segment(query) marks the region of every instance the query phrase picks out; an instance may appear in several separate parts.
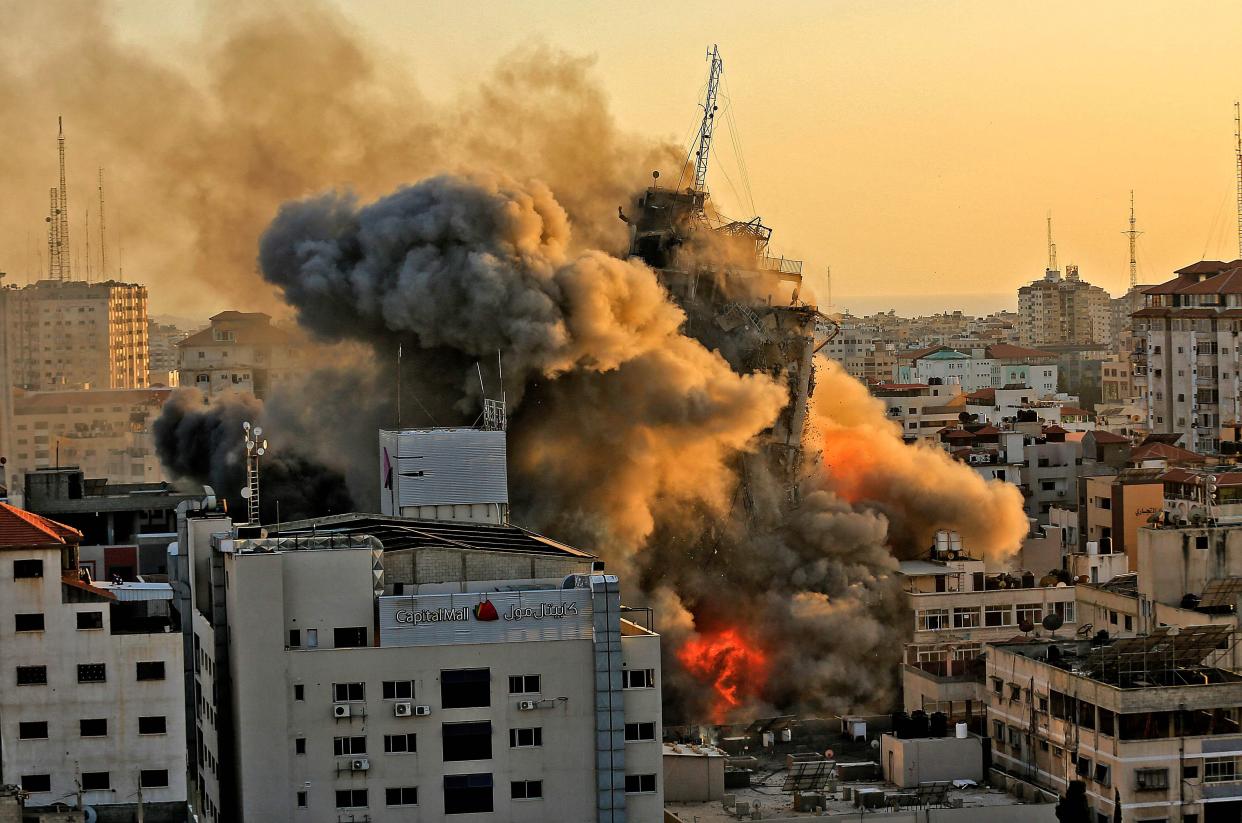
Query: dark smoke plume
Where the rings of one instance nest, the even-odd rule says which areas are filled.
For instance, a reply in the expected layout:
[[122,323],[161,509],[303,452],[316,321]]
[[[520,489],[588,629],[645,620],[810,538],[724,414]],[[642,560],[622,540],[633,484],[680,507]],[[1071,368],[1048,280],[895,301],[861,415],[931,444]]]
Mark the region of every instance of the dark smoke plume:
[[[217,495],[229,501],[229,510],[239,517],[244,515],[246,502],[239,493],[245,484],[245,451],[243,443],[243,422],[248,421],[261,426],[265,423],[262,403],[248,394],[226,394],[206,403],[203,394],[196,389],[180,389],[168,400],[154,424],[154,438],[161,461],[173,475],[212,486]],[[276,522],[278,518],[289,520],[352,511],[353,503],[342,476],[290,446],[278,442],[260,461],[261,482],[260,513],[264,522]]]

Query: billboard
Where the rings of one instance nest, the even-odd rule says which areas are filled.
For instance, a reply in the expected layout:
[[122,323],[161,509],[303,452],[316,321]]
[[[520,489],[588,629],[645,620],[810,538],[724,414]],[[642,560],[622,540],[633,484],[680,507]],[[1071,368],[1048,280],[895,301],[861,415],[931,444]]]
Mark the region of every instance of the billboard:
[[398,595],[381,597],[379,603],[380,646],[407,646],[546,641],[551,640],[592,640],[593,617],[591,593],[588,589],[542,589],[536,590],[422,595]]

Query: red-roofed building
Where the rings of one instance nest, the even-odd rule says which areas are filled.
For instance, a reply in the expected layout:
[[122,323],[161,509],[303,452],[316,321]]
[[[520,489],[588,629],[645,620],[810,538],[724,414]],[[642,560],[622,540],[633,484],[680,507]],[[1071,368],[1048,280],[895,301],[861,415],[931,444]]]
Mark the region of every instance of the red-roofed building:
[[79,804],[95,808],[100,820],[182,821],[187,819],[187,717],[182,632],[169,583],[97,584],[78,564],[80,532],[69,525],[0,503],[0,602],[6,605],[0,627],[0,670],[6,679],[0,694],[0,772],[23,789],[27,813],[77,796]]

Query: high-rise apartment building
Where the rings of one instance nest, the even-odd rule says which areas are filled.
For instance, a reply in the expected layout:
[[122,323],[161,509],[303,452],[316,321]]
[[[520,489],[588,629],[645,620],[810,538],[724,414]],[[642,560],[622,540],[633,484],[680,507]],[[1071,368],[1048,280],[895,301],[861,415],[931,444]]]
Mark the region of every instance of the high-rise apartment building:
[[1109,292],[1080,279],[1077,266],[1067,266],[1064,278],[1058,269],[1047,269],[1044,279],[1035,281],[1018,289],[1019,319],[1019,342],[1025,346],[1077,344],[1109,344],[1113,337],[1112,304]]
[[29,390],[142,388],[147,385],[148,351],[147,288],[143,285],[110,281],[99,283],[45,280],[26,287],[5,290],[4,332],[7,339],[10,384]]
[[1239,372],[1242,368],[1242,358],[1237,335],[1242,329],[1242,259],[1228,263],[1204,260],[1178,270],[1174,279],[1146,289],[1147,306],[1134,313],[1135,323],[1146,327],[1146,350],[1136,369],[1136,384],[1146,399],[1149,431],[1184,434],[1182,445],[1193,451],[1208,453],[1219,451],[1221,426],[1230,426],[1240,420]]
[[229,310],[210,317],[211,326],[176,343],[179,350],[179,385],[185,387],[194,386],[209,396],[231,391],[247,392],[264,399],[272,384],[296,372],[304,360],[298,339],[288,332],[272,325],[270,316],[259,312],[243,312]]

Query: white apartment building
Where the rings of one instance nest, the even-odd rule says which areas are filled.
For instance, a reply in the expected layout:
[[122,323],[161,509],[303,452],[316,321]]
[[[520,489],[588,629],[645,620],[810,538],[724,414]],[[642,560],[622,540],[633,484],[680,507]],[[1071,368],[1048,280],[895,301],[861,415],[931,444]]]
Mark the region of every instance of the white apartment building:
[[909,442],[923,441],[930,443],[936,442],[939,431],[946,427],[959,425],[959,415],[966,411],[965,399],[959,384],[931,385],[915,383],[911,384],[880,384],[871,388],[871,393],[885,404],[886,416],[901,429],[903,439]]
[[1111,297],[1105,290],[1080,279],[1077,266],[1067,266],[1064,279],[1058,269],[1047,269],[1043,278],[1018,289],[1019,341],[1024,346],[1075,344],[1111,344],[1113,340]]
[[1237,335],[1242,328],[1242,262],[1203,261],[1178,270],[1174,279],[1146,290],[1148,305],[1134,314],[1136,325],[1146,328],[1146,353],[1138,356],[1140,361],[1135,378],[1136,389],[1147,401],[1147,426],[1150,431],[1183,433],[1186,449],[1212,454],[1220,449],[1220,429],[1242,420],[1239,372],[1242,368]]
[[178,380],[181,387],[195,387],[209,396],[231,391],[250,393],[261,399],[265,398],[271,385],[295,373],[304,362],[304,351],[295,335],[271,325],[271,316],[256,312],[224,311],[210,318],[211,326],[176,343],[179,354]]
[[328,517],[269,528],[262,537],[215,514],[185,517],[176,552],[190,574],[195,601],[194,652],[199,803],[209,821],[392,821],[411,820],[659,822],[663,808],[659,637],[621,606],[619,581],[588,554],[516,527],[362,515]]
[[6,783],[18,784],[27,793],[26,810],[59,804],[92,809],[99,821],[182,821],[186,820],[186,729],[183,704],[182,643],[171,587],[165,583],[102,584],[93,582],[78,566],[79,531],[5,504],[0,504],[0,667],[6,687],[0,690],[0,766]]
[[12,385],[29,390],[100,389],[142,388],[147,385],[148,355],[147,287],[138,284],[114,282],[93,283],[46,280],[21,288],[6,288],[4,324]]
[[967,394],[993,388],[1026,388],[1029,396],[1035,400],[1051,397],[1057,393],[1058,369],[1055,355],[1044,351],[1003,343],[966,350],[943,347],[917,351],[909,355],[911,366],[899,369],[899,379],[905,382],[919,382],[935,384],[958,383]]

